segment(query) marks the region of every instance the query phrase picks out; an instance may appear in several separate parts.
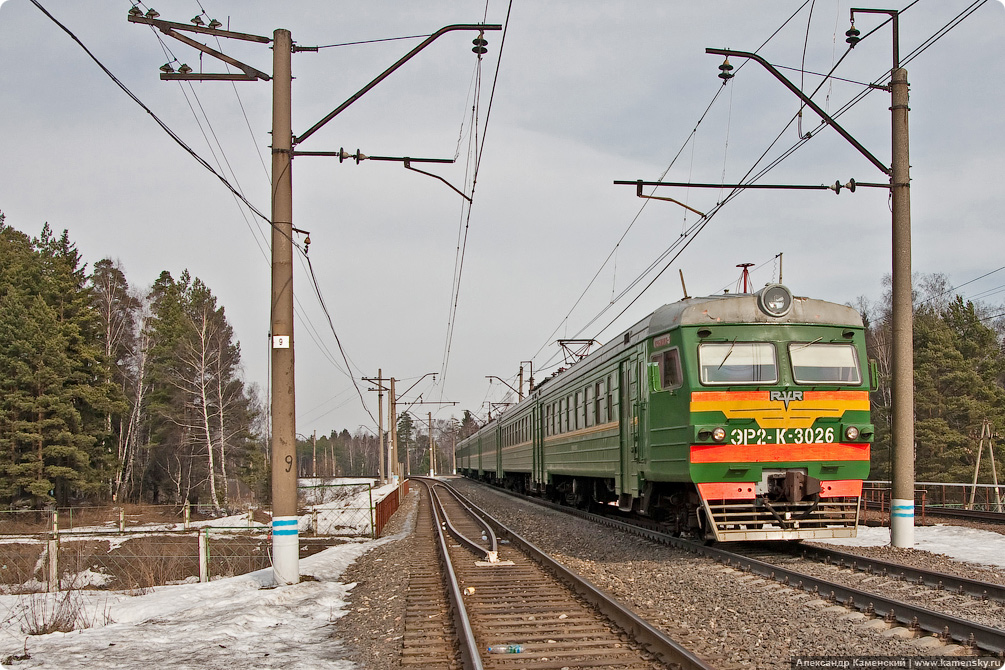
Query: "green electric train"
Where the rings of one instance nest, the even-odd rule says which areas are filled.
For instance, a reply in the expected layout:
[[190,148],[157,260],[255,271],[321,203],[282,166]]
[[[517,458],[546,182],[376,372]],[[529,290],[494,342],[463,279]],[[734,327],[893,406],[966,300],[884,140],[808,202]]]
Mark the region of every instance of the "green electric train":
[[662,307],[595,352],[534,387],[525,399],[457,445],[457,465],[459,473],[527,493],[541,495],[576,506],[607,506],[654,519],[674,533],[717,541],[816,539],[856,535],[863,482],[869,473],[871,425],[869,393],[875,382],[875,367],[867,362],[863,321],[852,307],[793,295],[786,287],[774,283],[755,293],[690,298]]

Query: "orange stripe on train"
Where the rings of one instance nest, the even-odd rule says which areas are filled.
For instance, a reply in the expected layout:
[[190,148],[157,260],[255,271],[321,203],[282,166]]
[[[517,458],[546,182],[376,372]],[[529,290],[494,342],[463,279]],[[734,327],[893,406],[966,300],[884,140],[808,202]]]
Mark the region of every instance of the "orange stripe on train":
[[[695,484],[704,500],[731,500],[754,499],[756,495],[754,482],[710,482]],[[821,498],[836,497],[860,497],[862,492],[862,480],[834,480],[832,481],[820,481],[821,490],[819,494]]]
[[760,428],[809,428],[818,418],[840,418],[848,410],[869,411],[869,391],[791,391],[783,392],[761,391],[704,391],[691,393],[690,412],[722,412],[727,420],[754,419]]
[[690,463],[750,463],[773,462],[827,461],[868,461],[870,457],[870,444],[866,443],[857,444],[845,443],[820,443],[816,444],[724,445],[692,445],[690,449]]

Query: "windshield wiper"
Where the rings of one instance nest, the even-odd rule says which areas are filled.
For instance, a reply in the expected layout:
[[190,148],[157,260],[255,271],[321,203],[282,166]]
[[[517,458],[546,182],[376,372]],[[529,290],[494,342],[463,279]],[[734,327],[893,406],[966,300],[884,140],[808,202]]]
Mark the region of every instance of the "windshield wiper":
[[720,364],[716,369],[719,370],[724,364],[730,355],[735,345],[737,337],[735,337],[731,344],[729,349]]
[[801,345],[793,349],[793,351],[798,351],[804,348],[806,348],[821,341],[823,338],[821,336],[811,342]]

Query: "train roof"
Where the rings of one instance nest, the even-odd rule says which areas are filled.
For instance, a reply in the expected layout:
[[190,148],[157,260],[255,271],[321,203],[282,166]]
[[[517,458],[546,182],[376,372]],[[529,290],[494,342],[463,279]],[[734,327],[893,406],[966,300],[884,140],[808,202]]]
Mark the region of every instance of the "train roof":
[[698,325],[714,323],[795,323],[841,325],[863,327],[862,318],[854,308],[822,300],[793,296],[791,309],[786,315],[779,317],[769,315],[759,308],[757,294],[727,294],[715,296],[690,298],[658,308],[648,319],[648,333],[654,334],[683,325]]
[[[662,306],[570,368],[545,379],[536,385],[525,401],[507,409],[493,423],[507,415],[516,415],[527,406],[526,401],[543,392],[544,388],[573,382],[597,366],[602,364],[623,350],[651,337],[678,327],[715,324],[785,323],[796,324],[814,324],[859,327],[864,325],[860,314],[852,307],[822,300],[791,295],[791,307],[783,316],[772,316],[762,309],[759,301],[763,293],[776,285],[770,285],[756,293],[732,294],[689,298]],[[787,294],[788,289],[781,287]]]
[[681,326],[716,324],[782,323],[801,324],[815,324],[860,327],[864,325],[860,315],[853,307],[807,297],[791,296],[791,308],[782,316],[771,316],[760,308],[759,301],[762,292],[745,294],[727,294],[703,297],[693,297],[662,306],[567,370],[542,381],[535,390],[554,383],[572,379],[605,361],[626,347],[634,345],[648,338]]

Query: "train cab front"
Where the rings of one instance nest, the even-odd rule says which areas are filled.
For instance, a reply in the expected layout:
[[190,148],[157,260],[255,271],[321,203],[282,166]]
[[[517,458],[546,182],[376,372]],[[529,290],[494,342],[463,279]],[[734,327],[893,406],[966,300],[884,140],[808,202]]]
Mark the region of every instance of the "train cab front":
[[[698,425],[690,451],[690,474],[695,486],[693,504],[702,536],[720,541],[745,540],[797,540],[856,536],[863,479],[868,476],[872,425],[855,421],[856,415],[868,417],[868,392],[849,391],[801,392],[798,410],[793,398],[787,407],[772,408],[771,391],[732,392],[729,398],[702,399],[698,393],[697,402],[713,402],[725,419],[736,411],[746,416],[709,429]],[[780,425],[798,423],[800,415],[807,427],[771,427],[773,416]]]
[[688,464],[698,500],[693,502],[707,537],[724,540],[808,539],[855,536],[863,481],[868,475],[873,428],[870,417],[870,375],[864,374],[865,351],[863,330],[850,308],[792,298],[785,287],[770,287],[757,295],[758,314],[744,323],[705,327],[697,331],[697,383],[689,397],[693,432]]

